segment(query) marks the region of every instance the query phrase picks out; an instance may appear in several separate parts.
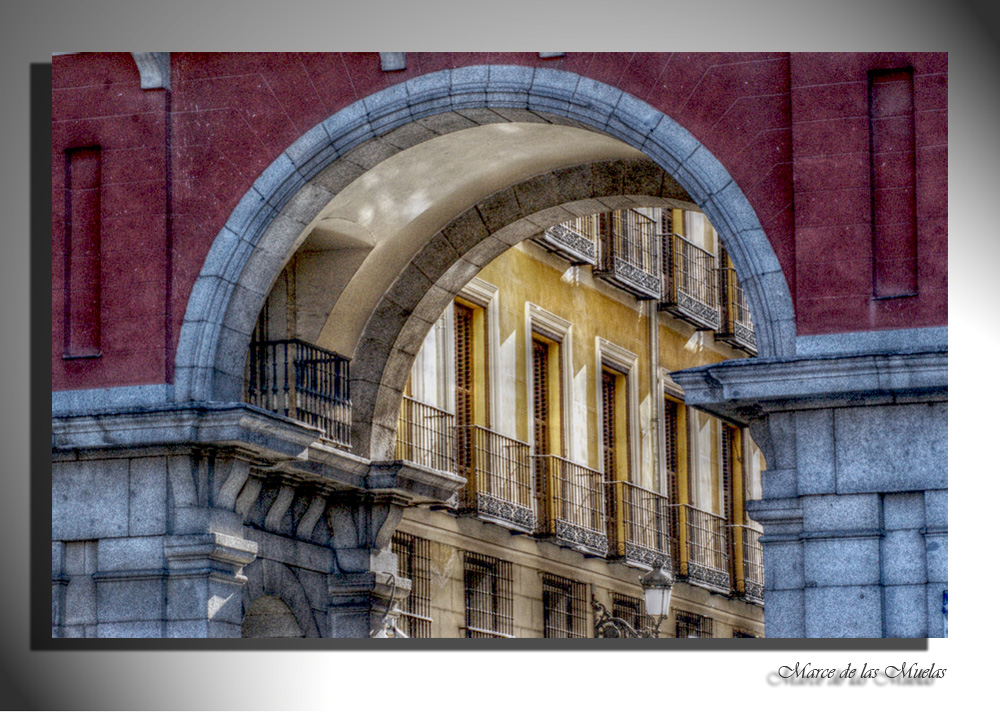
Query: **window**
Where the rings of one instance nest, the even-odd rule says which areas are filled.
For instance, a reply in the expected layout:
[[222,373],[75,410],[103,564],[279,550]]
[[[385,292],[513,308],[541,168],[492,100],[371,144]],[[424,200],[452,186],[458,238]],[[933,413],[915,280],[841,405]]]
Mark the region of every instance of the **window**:
[[466,552],[464,566],[466,625],[466,638],[514,638],[512,582],[511,563],[488,556]]
[[544,638],[587,638],[586,601],[586,586],[582,583],[547,574],[543,578],[543,602]]
[[666,532],[669,539],[671,557],[676,567],[680,558],[678,547],[679,535],[677,506],[680,502],[680,477],[686,475],[686,443],[682,443],[685,411],[683,405],[670,397],[664,396],[664,461],[666,480],[662,487],[663,494],[667,497],[668,509]]
[[612,616],[622,619],[637,631],[652,626],[654,622],[653,618],[646,613],[644,600],[621,594],[611,593],[612,605]]
[[631,293],[639,298],[660,299],[662,288],[659,236],[657,230],[659,220],[646,213],[657,214],[657,209],[625,209],[601,215],[601,240],[600,263],[594,274],[607,280],[619,288]]
[[734,627],[732,633],[732,638],[755,638],[759,637],[751,631],[747,629],[738,627]]
[[676,622],[676,638],[712,638],[712,619],[704,616],[682,611],[677,611],[675,620]]
[[562,450],[561,403],[559,398],[560,380],[559,373],[560,369],[559,348],[558,344],[538,335],[532,335],[532,363],[534,442],[536,455],[553,454],[560,455]]
[[630,481],[630,466],[628,434],[628,389],[625,375],[609,367],[603,367],[601,375],[602,434],[604,472],[606,481]]
[[425,539],[397,531],[392,538],[392,550],[398,560],[398,576],[411,580],[411,591],[404,603],[398,625],[410,638],[432,638],[432,619],[430,615],[430,542]]

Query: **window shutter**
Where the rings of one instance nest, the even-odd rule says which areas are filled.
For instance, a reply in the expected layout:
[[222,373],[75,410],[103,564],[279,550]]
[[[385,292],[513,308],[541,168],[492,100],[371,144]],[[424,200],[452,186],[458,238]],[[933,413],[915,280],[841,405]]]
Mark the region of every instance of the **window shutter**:
[[616,480],[616,440],[615,423],[616,419],[615,406],[616,387],[614,375],[605,371],[602,375],[603,438],[604,458],[604,472],[606,480],[611,481]]
[[470,428],[474,421],[474,363],[472,343],[473,323],[473,311],[468,307],[455,303],[455,410],[457,434],[457,463],[460,473],[467,472],[472,462],[473,433]]
[[533,340],[533,400],[535,455],[549,454],[551,448],[549,430],[549,400],[548,367],[549,349],[547,344],[538,340]]

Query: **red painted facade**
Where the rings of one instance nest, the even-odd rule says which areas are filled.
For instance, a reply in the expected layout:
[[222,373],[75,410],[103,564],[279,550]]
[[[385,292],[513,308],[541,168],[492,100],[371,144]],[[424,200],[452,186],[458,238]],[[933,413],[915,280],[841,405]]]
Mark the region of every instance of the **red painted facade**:
[[[767,53],[643,54],[568,53],[559,59],[541,59],[537,53],[408,53],[406,71],[382,72],[377,53],[287,54],[172,54],[170,91],[140,89],[138,71],[130,53],[61,55],[53,57],[53,243],[53,386],[54,390],[171,382],[174,352],[191,289],[215,236],[261,172],[304,132],[346,106],[388,86],[435,70],[477,64],[535,65],[570,71],[613,85],[654,106],[686,128],[720,160],[748,197],[779,259],[793,297],[799,335],[945,325],[947,319],[947,56],[941,53],[804,54]],[[66,263],[72,217],[66,213],[69,151],[99,146],[101,159],[100,303],[71,306],[76,319],[89,308],[100,321],[100,357],[65,359]],[[912,173],[887,164],[878,175],[884,189],[872,200],[870,77],[874,71],[912,68],[912,120],[886,129],[912,146]],[[872,215],[901,195],[892,182],[912,182],[917,294],[885,299],[874,299],[873,259],[880,258],[893,274],[892,239],[873,256]]]

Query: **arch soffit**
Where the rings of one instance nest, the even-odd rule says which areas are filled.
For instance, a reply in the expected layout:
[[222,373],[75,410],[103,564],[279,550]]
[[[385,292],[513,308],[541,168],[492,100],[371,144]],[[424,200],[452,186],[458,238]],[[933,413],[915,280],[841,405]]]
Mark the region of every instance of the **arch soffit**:
[[285,564],[271,560],[257,559],[244,568],[244,574],[247,578],[247,582],[242,591],[242,599],[244,616],[254,603],[264,597],[271,597],[280,601],[292,612],[300,629],[307,638],[321,637],[319,628],[314,617],[311,603],[302,584],[291,570]]
[[[584,77],[554,69],[500,66],[474,66],[436,72],[401,83],[356,102],[307,132],[263,172],[235,209],[212,246],[188,302],[176,356],[175,400],[238,399],[242,377],[242,358],[258,311],[281,267],[308,233],[306,229],[333,197],[328,187],[314,180],[326,169],[325,178],[345,185],[384,158],[377,153],[399,148],[381,139],[398,130],[397,137],[426,118],[461,111],[467,121],[488,113],[491,121],[505,120],[504,114],[517,109],[560,117],[562,122],[599,131],[638,149],[673,177],[716,227],[739,273],[755,316],[760,354],[767,357],[794,353],[794,313],[788,288],[775,255],[748,200],[719,161],[688,132],[664,114],[616,88]],[[361,163],[336,160],[353,156]]]

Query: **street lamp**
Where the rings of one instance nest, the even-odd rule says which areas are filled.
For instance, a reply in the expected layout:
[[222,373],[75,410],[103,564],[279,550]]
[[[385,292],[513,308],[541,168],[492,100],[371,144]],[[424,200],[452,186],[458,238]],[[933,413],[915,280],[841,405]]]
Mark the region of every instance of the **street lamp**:
[[647,614],[655,619],[652,625],[637,629],[621,618],[611,615],[607,608],[595,600],[592,601],[595,611],[600,614],[595,624],[595,638],[658,638],[660,625],[668,614],[671,591],[675,579],[667,569],[665,560],[660,559],[651,571],[639,579],[644,591]]
[[396,582],[396,576],[390,573],[391,581],[391,587],[388,604],[385,612],[377,630],[373,629],[370,633],[370,638],[408,638],[409,636],[397,626],[396,622],[401,611],[398,606],[395,600]]

